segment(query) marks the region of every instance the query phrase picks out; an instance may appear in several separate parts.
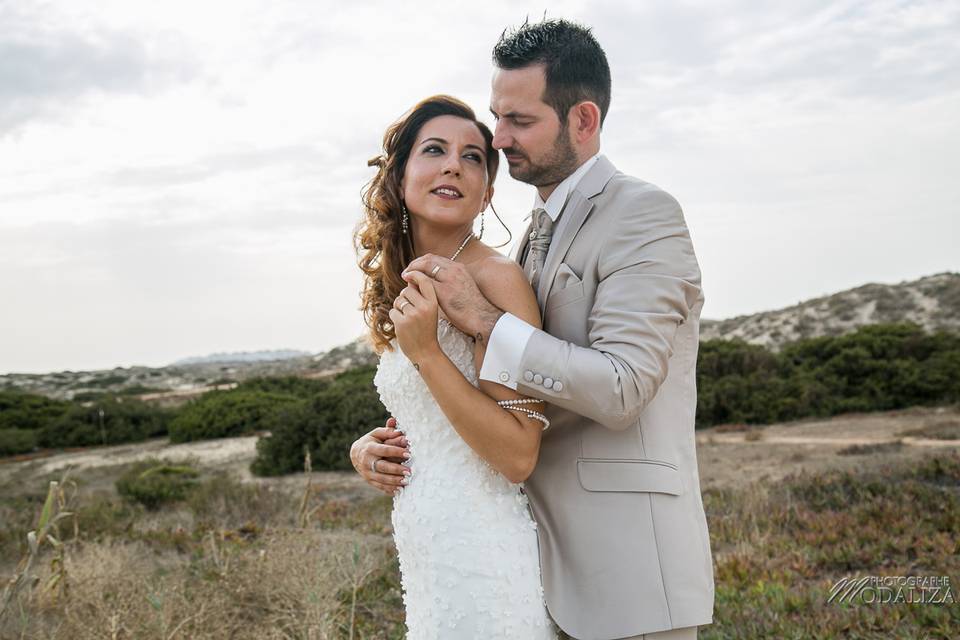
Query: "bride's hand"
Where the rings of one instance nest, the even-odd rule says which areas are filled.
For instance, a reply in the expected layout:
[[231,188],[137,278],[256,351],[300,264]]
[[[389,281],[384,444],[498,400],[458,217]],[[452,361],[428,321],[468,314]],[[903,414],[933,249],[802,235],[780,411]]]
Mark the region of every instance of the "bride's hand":
[[389,316],[394,325],[397,339],[401,349],[408,358],[417,365],[423,360],[441,353],[437,337],[438,303],[432,280],[420,272],[414,272],[415,276],[410,284],[398,295],[390,312]]

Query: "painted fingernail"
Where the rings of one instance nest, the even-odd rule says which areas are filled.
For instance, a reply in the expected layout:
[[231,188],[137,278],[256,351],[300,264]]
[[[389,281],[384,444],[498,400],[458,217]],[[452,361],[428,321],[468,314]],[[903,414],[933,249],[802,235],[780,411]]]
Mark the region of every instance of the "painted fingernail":
[[405,459],[409,459],[411,457],[411,453],[408,451],[404,451],[403,456]]
[[404,475],[408,476],[411,474],[411,470],[409,469],[404,469],[403,472]]
[[405,477],[401,480],[401,484],[403,485],[407,485],[409,482],[409,478]]

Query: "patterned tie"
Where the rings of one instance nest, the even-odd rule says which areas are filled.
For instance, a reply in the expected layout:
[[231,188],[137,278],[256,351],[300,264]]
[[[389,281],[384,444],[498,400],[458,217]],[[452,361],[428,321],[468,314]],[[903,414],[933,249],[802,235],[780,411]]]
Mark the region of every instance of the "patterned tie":
[[530,234],[527,255],[524,266],[524,270],[534,290],[538,289],[540,275],[543,270],[545,261],[552,235],[553,221],[544,208],[537,208],[532,213],[532,229]]

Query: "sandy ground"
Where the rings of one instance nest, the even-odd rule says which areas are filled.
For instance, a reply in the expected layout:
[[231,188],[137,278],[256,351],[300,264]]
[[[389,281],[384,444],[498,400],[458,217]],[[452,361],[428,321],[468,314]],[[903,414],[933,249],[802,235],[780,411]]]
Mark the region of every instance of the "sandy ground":
[[[960,440],[934,440],[905,436],[905,432],[944,422],[960,422],[960,410],[943,408],[934,409],[919,408],[895,412],[845,415],[825,420],[814,420],[751,428],[717,427],[697,432],[698,456],[702,488],[722,488],[760,481],[774,481],[791,474],[832,469],[855,469],[868,465],[881,466],[888,462],[918,459],[943,451],[960,452]],[[5,492],[34,491],[70,467],[74,476],[83,478],[89,488],[110,486],[124,466],[147,457],[155,457],[175,462],[193,459],[211,470],[229,470],[244,481],[299,486],[304,482],[304,473],[265,479],[253,477],[248,466],[254,458],[257,435],[174,445],[163,438],[140,443],[59,453],[27,460],[0,459],[0,487]],[[368,488],[353,472],[314,472],[313,480],[338,493],[375,496],[375,490]],[[840,451],[853,445],[877,445],[888,444],[883,450],[857,455],[839,455]]]
[[[745,431],[731,432],[727,426],[697,431],[698,455],[702,488],[724,488],[759,481],[775,481],[788,475],[833,469],[854,470],[869,465],[880,469],[887,463],[917,460],[939,453],[960,451],[960,440],[935,440],[903,435],[913,430],[947,422],[960,423],[960,410],[953,408],[916,408],[901,411],[845,415],[823,420],[813,420],[750,428]],[[881,450],[866,454],[842,455],[838,452],[854,445],[885,445]]]

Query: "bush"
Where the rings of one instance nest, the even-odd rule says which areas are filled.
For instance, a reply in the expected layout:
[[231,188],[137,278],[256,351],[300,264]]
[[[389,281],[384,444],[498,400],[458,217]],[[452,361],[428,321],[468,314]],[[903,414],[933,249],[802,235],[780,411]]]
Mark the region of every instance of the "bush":
[[196,484],[198,472],[188,465],[171,465],[156,459],[148,459],[134,465],[116,481],[116,489],[121,496],[152,510],[169,503],[185,499]]
[[187,442],[196,440],[246,435],[268,429],[272,417],[283,408],[299,401],[298,397],[288,394],[239,387],[229,391],[211,391],[186,405],[170,423],[169,431],[172,442]]
[[130,398],[125,399],[107,395],[89,406],[74,403],[63,415],[48,422],[38,433],[38,444],[47,447],[64,447],[114,444],[140,441],[166,434],[171,412]]
[[30,452],[36,448],[36,434],[34,430],[20,429],[0,429],[0,456],[7,456]]
[[257,456],[250,468],[256,475],[277,475],[302,470],[305,447],[310,451],[314,468],[320,470],[347,470],[351,468],[348,454],[350,443],[374,426],[383,424],[388,415],[373,384],[374,367],[364,366],[340,374],[312,399],[285,407],[274,415],[269,437],[261,438],[257,445]]
[[708,340],[701,343],[697,371],[698,398],[697,427],[732,422],[762,424],[815,416],[828,416],[843,412],[888,410],[917,405],[950,404],[960,400],[960,334],[945,332],[927,334],[918,325],[906,324],[865,326],[850,334],[800,340],[785,346],[779,354],[739,341]]
[[39,429],[51,420],[61,416],[71,407],[71,403],[65,401],[55,400],[40,395],[16,391],[0,391],[0,429]]

